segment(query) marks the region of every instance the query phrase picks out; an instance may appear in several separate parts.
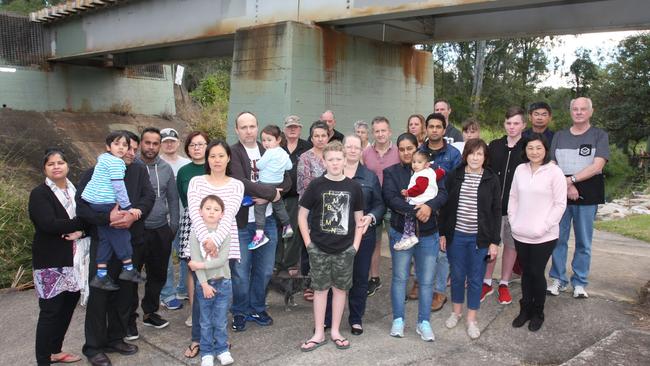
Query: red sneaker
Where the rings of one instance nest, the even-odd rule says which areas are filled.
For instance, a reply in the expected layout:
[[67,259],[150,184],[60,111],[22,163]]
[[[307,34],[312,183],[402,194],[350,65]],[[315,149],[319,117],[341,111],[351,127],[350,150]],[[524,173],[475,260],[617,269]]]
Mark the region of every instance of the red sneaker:
[[487,296],[492,294],[494,291],[493,287],[490,285],[488,285],[485,283],[482,284],[482,289],[481,293],[480,302],[483,302]]
[[503,305],[511,304],[512,302],[512,298],[510,294],[508,286],[504,284],[500,284],[498,290],[498,302]]

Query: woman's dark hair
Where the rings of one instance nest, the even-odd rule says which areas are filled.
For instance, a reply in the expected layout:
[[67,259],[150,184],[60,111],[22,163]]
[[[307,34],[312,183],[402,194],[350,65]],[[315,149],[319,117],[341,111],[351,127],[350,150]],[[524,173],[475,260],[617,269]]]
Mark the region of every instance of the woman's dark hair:
[[532,133],[524,139],[522,153],[522,159],[525,163],[530,161],[527,156],[526,151],[527,146],[529,142],[534,141],[540,141],[544,147],[545,153],[542,163],[542,165],[546,164],[550,162],[550,158],[549,149],[550,149],[548,141],[544,135],[539,133]]
[[396,145],[399,146],[399,145],[402,141],[406,140],[412,143],[417,149],[418,145],[418,144],[416,136],[408,132],[399,135],[396,141]]
[[188,134],[188,135],[185,140],[184,146],[184,150],[187,156],[190,157],[189,149],[189,145],[190,145],[193,138],[197,136],[201,136],[205,139],[206,143],[210,143],[210,139],[209,137],[205,132],[201,131],[193,131]]
[[68,163],[68,161],[62,149],[55,147],[50,147],[45,150],[43,158],[43,166],[44,168],[47,163],[49,159],[49,158],[55,155],[59,155],[64,162]]
[[116,130],[118,131],[113,131],[111,132],[107,135],[105,140],[106,146],[110,147],[113,142],[116,141],[121,140],[119,139],[124,138],[129,146],[130,146],[130,137],[128,133],[126,131],[122,130]]
[[280,128],[276,125],[268,125],[264,127],[260,133],[260,137],[262,133],[264,133],[270,135],[276,138],[277,139],[281,137],[281,132]]
[[208,159],[211,149],[217,146],[223,147],[229,159],[229,161],[226,167],[226,175],[230,177],[231,171],[231,150],[228,144],[224,141],[219,139],[214,140],[210,141],[206,148],[205,155],[205,173],[210,176],[211,172],[211,168],[209,162],[208,164]]
[[311,126],[310,127],[309,136],[312,137],[313,135],[313,131],[316,129],[324,129],[325,131],[329,131],[329,128],[326,122],[318,120],[318,121],[313,122]]
[[473,138],[475,139],[470,139],[466,141],[464,147],[462,155],[462,159],[463,163],[467,164],[467,157],[471,154],[479,149],[483,149],[484,157],[484,161],[482,165],[483,168],[487,168],[489,156],[488,147],[485,141],[479,138]]
[[215,201],[221,208],[222,211],[226,210],[225,209],[225,205],[222,199],[219,197],[215,195],[207,195],[207,196],[203,198],[200,204],[200,209],[202,209],[205,203],[209,200]]

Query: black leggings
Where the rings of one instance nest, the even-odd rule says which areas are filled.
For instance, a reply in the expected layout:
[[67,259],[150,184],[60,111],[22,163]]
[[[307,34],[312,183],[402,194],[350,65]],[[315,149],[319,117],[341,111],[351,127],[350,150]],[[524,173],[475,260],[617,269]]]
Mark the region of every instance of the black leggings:
[[521,279],[522,293],[522,302],[543,306],[545,302],[547,284],[545,276],[545,268],[557,242],[557,239],[542,243],[536,244],[531,244],[523,243],[515,239],[515,246],[519,262],[523,271]]
[[69,292],[65,291],[54,297],[49,299],[39,299],[39,305],[40,311],[36,331],[36,337],[35,350],[38,365],[50,365],[50,355],[62,352],[60,351],[74,311],[80,296],[80,292]]

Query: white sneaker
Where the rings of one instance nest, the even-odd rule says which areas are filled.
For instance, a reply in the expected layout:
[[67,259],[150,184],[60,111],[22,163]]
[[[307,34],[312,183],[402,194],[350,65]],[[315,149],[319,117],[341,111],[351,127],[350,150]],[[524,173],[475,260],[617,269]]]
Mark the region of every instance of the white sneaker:
[[574,290],[573,295],[574,298],[588,298],[588,295],[586,291],[583,286],[574,286]]
[[467,334],[468,334],[470,338],[474,340],[479,338],[481,333],[480,332],[480,327],[479,329],[478,324],[476,321],[472,321],[467,323]]
[[188,327],[192,327],[192,315],[190,314],[187,319],[186,318],[185,325]]
[[567,289],[567,285],[562,285],[561,281],[557,279],[554,279],[551,285],[547,287],[547,293],[554,296],[558,296],[559,294]]
[[211,355],[206,355],[201,357],[201,366],[214,366],[214,357]]
[[228,351],[227,351],[217,355],[217,359],[220,361],[221,365],[229,365],[235,362],[230,352]]
[[457,325],[459,321],[462,317],[462,314],[457,314],[452,312],[452,313],[449,318],[445,321],[445,325],[448,329],[452,329],[453,328]]
[[403,338],[404,336],[404,323],[402,318],[398,318],[394,320],[393,321],[392,326],[390,332],[390,336],[395,337]]
[[394,245],[393,249],[397,251],[400,251],[408,249],[406,247],[408,244],[408,239],[402,239],[404,240],[400,240]]

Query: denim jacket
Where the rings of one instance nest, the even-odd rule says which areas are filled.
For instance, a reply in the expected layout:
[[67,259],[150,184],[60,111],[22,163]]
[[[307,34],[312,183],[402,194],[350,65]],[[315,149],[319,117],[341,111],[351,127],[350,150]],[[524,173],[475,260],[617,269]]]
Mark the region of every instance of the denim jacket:
[[[391,217],[390,224],[392,228],[401,233],[405,225],[405,214],[415,215],[414,206],[408,204],[401,194],[401,190],[407,188],[412,174],[411,166],[399,163],[384,169],[384,180],[382,190],[384,200],[387,207],[391,209]],[[423,223],[416,219],[417,231],[417,236],[427,236],[438,232],[438,227],[436,219],[436,212],[447,202],[447,193],[443,180],[437,182],[438,186],[438,195],[425,203],[432,209],[432,213],[428,221]]]
[[378,178],[376,174],[363,165],[359,164],[355,173],[353,180],[359,183],[362,187],[364,206],[364,215],[372,214],[375,218],[375,224],[381,220],[386,210],[382,197],[382,193]]

